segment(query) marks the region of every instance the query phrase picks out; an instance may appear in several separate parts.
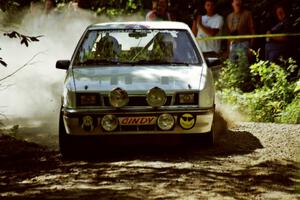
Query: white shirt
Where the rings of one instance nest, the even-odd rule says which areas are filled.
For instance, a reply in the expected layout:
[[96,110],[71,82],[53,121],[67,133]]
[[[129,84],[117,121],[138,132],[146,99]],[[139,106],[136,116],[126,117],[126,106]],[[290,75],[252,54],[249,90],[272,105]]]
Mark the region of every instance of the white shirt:
[[146,15],[145,20],[148,21],[162,21],[167,20],[172,21],[171,16],[169,12],[166,13],[166,18],[168,19],[164,19],[158,16],[157,11],[151,10],[153,11],[149,11]]
[[[207,27],[215,29],[219,29],[219,31],[217,35],[215,36],[221,35],[222,29],[224,22],[223,17],[218,14],[216,14],[212,16],[206,16],[208,15],[201,16],[202,24]],[[209,52],[213,51],[218,53],[221,49],[221,40],[198,40],[198,43],[200,47],[203,52]],[[197,37],[202,38],[209,37],[201,28],[198,24],[198,30]]]

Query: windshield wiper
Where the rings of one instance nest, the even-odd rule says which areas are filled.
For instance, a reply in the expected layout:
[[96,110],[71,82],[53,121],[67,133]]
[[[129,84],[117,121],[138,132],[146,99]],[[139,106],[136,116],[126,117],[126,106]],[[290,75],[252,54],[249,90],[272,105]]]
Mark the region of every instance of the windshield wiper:
[[115,60],[105,59],[90,59],[86,60],[82,62],[79,62],[76,64],[81,65],[106,65],[115,64],[119,64],[119,61]]
[[191,63],[181,62],[170,62],[171,65],[182,65],[189,66],[190,64]]

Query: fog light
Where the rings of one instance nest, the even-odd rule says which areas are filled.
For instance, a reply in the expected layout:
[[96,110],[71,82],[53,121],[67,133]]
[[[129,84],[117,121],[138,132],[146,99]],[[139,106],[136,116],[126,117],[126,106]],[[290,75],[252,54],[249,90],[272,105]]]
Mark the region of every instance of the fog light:
[[112,115],[105,115],[101,120],[101,125],[104,130],[108,132],[110,132],[116,130],[118,126],[118,120],[116,116]]
[[126,91],[120,88],[117,88],[113,90],[109,93],[109,100],[111,105],[116,108],[120,108],[126,106],[128,104],[129,100],[129,99],[128,95]]
[[159,116],[157,120],[157,124],[160,129],[164,131],[172,129],[175,123],[175,121],[174,117],[170,114],[163,114]]
[[89,115],[82,117],[80,120],[81,128],[85,130],[86,131],[93,131],[95,127],[95,121],[92,116],[87,116]]
[[196,120],[197,119],[196,116],[193,115],[189,113],[186,113],[182,115],[179,118],[179,125],[180,125],[182,129],[188,130],[193,128],[195,126]]
[[146,99],[149,105],[154,107],[158,107],[162,106],[166,103],[167,97],[165,92],[161,88],[155,87],[151,89],[147,92],[147,96]]

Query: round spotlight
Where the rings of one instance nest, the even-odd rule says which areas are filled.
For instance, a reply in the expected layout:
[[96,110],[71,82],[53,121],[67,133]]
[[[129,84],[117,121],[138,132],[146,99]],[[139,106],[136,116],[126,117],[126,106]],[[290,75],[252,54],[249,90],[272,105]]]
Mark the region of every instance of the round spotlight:
[[167,97],[165,91],[157,87],[155,87],[151,89],[147,92],[147,96],[146,99],[149,105],[153,107],[158,107],[162,106],[166,103]]
[[128,95],[126,91],[120,88],[116,88],[110,92],[109,95],[109,101],[111,105],[112,106],[116,108],[120,108],[126,106],[128,104],[129,100],[129,99]]
[[108,132],[110,132],[116,130],[118,126],[118,120],[116,116],[112,115],[105,115],[101,120],[101,125],[104,130]]
[[174,117],[170,114],[162,114],[158,117],[157,122],[157,124],[160,129],[164,131],[166,131],[172,129],[175,123],[175,121]]

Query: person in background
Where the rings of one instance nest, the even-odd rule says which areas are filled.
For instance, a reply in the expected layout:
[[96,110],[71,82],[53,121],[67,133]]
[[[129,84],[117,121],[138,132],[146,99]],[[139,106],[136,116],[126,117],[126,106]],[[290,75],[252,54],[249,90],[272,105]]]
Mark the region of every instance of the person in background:
[[[255,34],[254,24],[253,19],[251,12],[244,9],[243,8],[242,4],[242,0],[231,0],[231,4],[233,9],[233,12],[228,15],[226,21],[227,29],[229,34],[233,36],[242,35],[250,35]],[[241,61],[240,60],[243,56],[246,60],[247,63],[248,61],[249,50],[253,44],[253,40],[247,39],[236,39],[234,40],[230,40],[229,43],[229,58],[232,62],[236,63]]]
[[36,0],[32,1],[30,3],[29,13],[33,16],[40,15],[41,13],[40,14],[41,8],[41,4]]
[[147,13],[146,17],[146,21],[159,21],[168,20],[172,20],[171,14],[168,11],[168,1],[166,0],[157,0],[152,2],[152,10]]
[[[223,25],[224,23],[223,17],[215,12],[215,1],[213,0],[205,0],[204,3],[204,7],[206,11],[206,15],[200,16],[199,14],[193,22],[192,30],[195,36],[199,38],[204,38],[219,35],[221,34]],[[204,52],[213,52],[220,53],[221,49],[221,40],[198,40],[198,43],[203,53]]]
[[51,11],[56,7],[56,3],[55,0],[45,0],[44,9],[44,14],[48,15],[48,13],[49,15]]
[[[286,36],[283,36],[279,37],[271,37],[266,39],[265,52],[265,59],[274,62],[278,61],[278,60],[281,55],[284,59],[287,55],[288,50],[289,38]],[[274,6],[274,10],[278,23],[270,29],[267,33],[268,34],[288,33],[291,32],[291,25],[289,20],[287,14],[285,7],[281,4],[277,4]]]
[[78,5],[78,0],[71,0],[68,5],[68,10],[71,12],[77,12],[79,8]]

